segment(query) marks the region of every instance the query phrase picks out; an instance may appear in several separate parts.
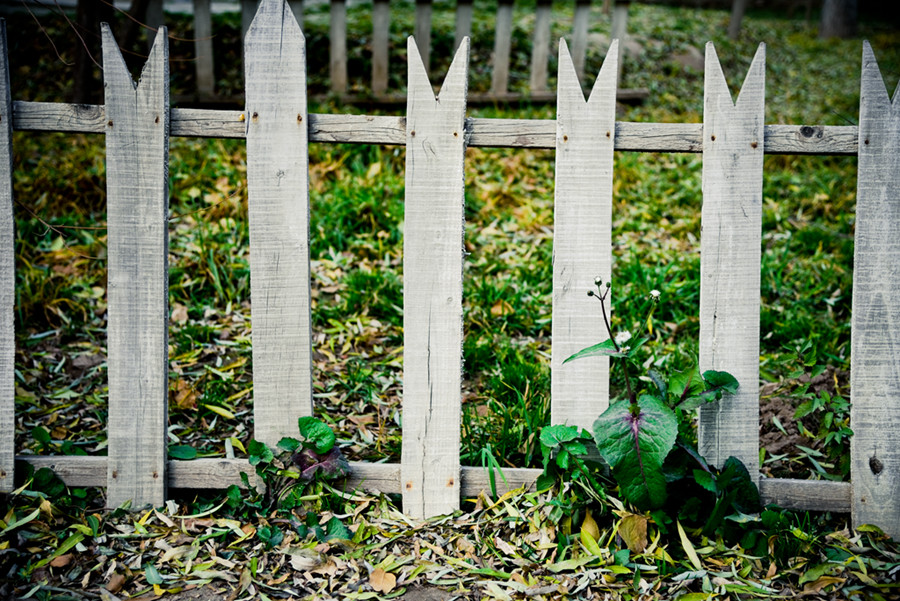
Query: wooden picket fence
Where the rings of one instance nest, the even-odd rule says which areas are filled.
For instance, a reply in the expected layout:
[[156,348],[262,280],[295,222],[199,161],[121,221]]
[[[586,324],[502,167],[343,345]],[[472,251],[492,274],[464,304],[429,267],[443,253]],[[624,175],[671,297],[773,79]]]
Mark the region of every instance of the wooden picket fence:
[[[138,86],[134,84],[108,26],[102,31],[106,105],[92,106],[11,101],[7,55],[0,62],[0,455],[0,490],[12,490],[15,460],[53,469],[70,485],[107,487],[108,505],[162,503],[169,488],[221,488],[237,482],[247,460],[214,458],[180,461],[167,459],[167,153],[169,136],[246,138],[249,201],[255,437],[270,444],[295,433],[296,417],[312,414],[308,174],[308,143],[364,143],[405,146],[403,443],[400,464],[354,463],[348,485],[402,494],[404,512],[420,518],[458,509],[460,497],[488,488],[485,469],[460,466],[464,160],[468,146],[556,149],[552,316],[552,422],[588,426],[608,404],[608,361],[601,357],[560,368],[562,359],[601,338],[604,328],[585,291],[597,274],[610,274],[614,151],[703,153],[701,267],[700,368],[729,370],[743,385],[738,394],[700,411],[700,452],[715,464],[733,454],[749,467],[758,466],[761,218],[763,153],[857,155],[858,171],[852,325],[852,483],[758,478],[763,500],[788,508],[851,512],[855,523],[873,523],[900,537],[900,308],[895,296],[900,271],[900,91],[891,103],[870,45],[864,44],[859,126],[766,125],[764,121],[765,47],[761,44],[735,104],[713,47],[707,44],[703,123],[672,124],[615,122],[617,49],[614,41],[586,102],[566,43],[561,42],[556,120],[466,118],[467,40],[460,45],[437,99],[413,38],[409,40],[407,116],[403,117],[307,113],[304,38],[285,0],[264,0],[246,38],[246,110],[169,109],[166,31],[159,33]],[[107,146],[109,443],[107,457],[14,456],[14,272],[11,135],[14,130],[105,133]],[[504,469],[509,488],[534,485],[539,469]]]
[[[553,101],[556,95],[548,88],[548,69],[551,47],[552,8],[550,0],[539,0],[535,8],[532,53],[530,58],[528,91],[524,94],[509,91],[514,5],[512,0],[497,0],[490,91],[467,95],[468,102]],[[364,93],[349,93],[347,8],[346,0],[329,0],[329,91],[346,102],[373,101],[380,103],[405,103],[405,96],[398,90],[389,90],[389,35],[391,15],[389,0],[373,0],[371,16],[372,22],[371,55],[372,67],[370,89]],[[193,13],[197,99],[201,101],[222,100],[215,90],[212,13],[209,0],[193,0]],[[579,79],[583,79],[587,51],[591,0],[576,0],[571,35],[573,60]],[[432,29],[432,0],[415,0],[414,34],[419,54],[428,73],[430,64]],[[464,38],[471,37],[474,8],[472,0],[457,0],[455,13],[454,48],[458,48]],[[611,11],[611,37],[625,39],[630,0],[618,0]],[[245,37],[258,5],[258,0],[241,0],[242,37]],[[151,0],[147,21],[150,26],[156,27],[164,22],[162,0]],[[620,89],[618,93],[619,100],[641,100],[650,93],[644,88]],[[296,21],[303,27],[304,1],[288,0]],[[621,79],[621,49],[617,78]]]

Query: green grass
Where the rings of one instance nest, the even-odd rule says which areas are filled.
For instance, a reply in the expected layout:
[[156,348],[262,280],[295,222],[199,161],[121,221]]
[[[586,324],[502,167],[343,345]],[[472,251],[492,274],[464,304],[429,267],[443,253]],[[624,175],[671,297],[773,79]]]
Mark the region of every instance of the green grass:
[[[104,148],[101,136],[17,133],[14,140],[17,241],[17,448],[39,448],[31,433],[38,424],[51,432],[53,441],[103,454],[105,443],[105,235]],[[316,411],[336,429],[351,459],[398,459],[402,368],[402,267],[404,155],[403,148],[316,144],[310,148],[311,247]],[[466,165],[466,225],[463,460],[478,465],[485,445],[511,465],[539,464],[537,430],[549,420],[550,309],[553,213],[553,152],[469,148]],[[177,138],[171,141],[170,332],[170,438],[210,456],[224,454],[224,438],[233,437],[246,444],[252,434],[249,263],[244,142]],[[821,359],[843,373],[848,370],[856,159],[770,156],[765,161],[762,267],[761,372],[765,382],[791,381],[790,351],[813,339]],[[767,42],[767,123],[854,124],[857,115],[861,40],[821,42],[804,22],[750,12],[738,43],[724,37],[727,12],[675,9],[634,4],[628,26],[644,52],[626,57],[624,86],[650,88],[646,104],[620,108],[620,121],[700,122],[704,77],[673,62],[671,54],[712,39],[733,90],[740,84],[759,41]],[[664,368],[681,365],[695,355],[698,331],[701,162],[699,154],[616,154],[612,275],[615,314],[624,329],[642,319],[639,301],[650,289],[661,289],[664,299],[652,318],[657,351],[646,359]],[[62,101],[71,70],[58,60],[27,15],[9,21],[15,99]],[[217,17],[218,90],[235,94],[243,88],[240,61],[232,47],[240,19],[227,15]],[[493,22],[487,3],[477,2],[469,90],[484,91],[489,86]],[[308,14],[306,24],[311,90],[327,91],[327,7]],[[361,91],[368,83],[370,26],[363,7],[349,11],[351,88]],[[527,87],[532,9],[523,2],[515,7],[511,90]],[[392,4],[391,87],[400,91],[405,81],[405,36],[412,31],[413,5]],[[453,35],[452,3],[435,3],[432,72],[437,83],[449,64]],[[873,44],[890,89],[900,70],[900,52],[889,29],[864,22],[860,30]],[[190,43],[172,41],[173,94],[191,90]],[[470,116],[553,118],[553,106],[471,108]],[[552,37],[569,35],[572,6],[555,4]],[[47,18],[44,24],[67,58],[66,27]],[[593,43],[587,56],[587,73],[597,73],[606,48]],[[609,34],[609,20],[594,8],[591,34]],[[190,38],[189,22],[178,17],[171,25],[173,35]],[[310,106],[310,112],[364,111],[326,104]],[[550,86],[555,86],[556,58],[550,59]],[[620,375],[613,373],[613,394],[621,392]]]

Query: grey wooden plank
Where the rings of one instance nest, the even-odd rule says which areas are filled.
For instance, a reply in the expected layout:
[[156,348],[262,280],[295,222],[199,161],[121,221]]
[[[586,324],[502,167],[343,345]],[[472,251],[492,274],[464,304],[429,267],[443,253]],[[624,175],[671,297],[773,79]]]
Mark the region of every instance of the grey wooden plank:
[[548,67],[548,61],[550,53],[550,29],[552,13],[552,6],[550,2],[543,0],[538,2],[535,11],[535,21],[533,39],[533,47],[529,86],[531,92],[547,91]]
[[842,513],[848,513],[850,509],[851,484],[847,482],[839,482],[816,480],[801,480],[789,479],[761,478],[758,483],[761,497],[764,505],[774,504],[781,508],[799,511],[826,511]]
[[456,9],[455,20],[454,52],[458,49],[464,38],[468,37],[471,38],[472,30],[473,4],[472,0],[458,0]]
[[416,0],[415,7],[415,12],[414,35],[416,43],[422,62],[425,66],[426,74],[430,74],[431,31],[432,31],[432,0]]
[[[858,128],[854,126],[830,126],[774,124],[765,126],[764,153],[769,154],[827,155],[855,155],[858,150]],[[378,144],[405,144],[405,119],[401,117],[327,114],[309,114],[309,141]],[[105,128],[105,113],[103,105],[74,105],[70,104],[14,101],[14,131],[55,131],[77,133],[102,133]],[[702,123],[660,123],[616,122],[616,151],[677,152],[699,153],[703,150]],[[467,118],[468,146],[555,149],[556,125],[554,120]],[[246,136],[245,112],[239,111],[176,108],[171,111],[171,136],[242,138]]]
[[330,52],[329,59],[331,88],[332,93],[341,94],[346,92],[348,84],[347,57],[347,12],[345,0],[331,0],[330,7]]
[[133,507],[162,504],[165,499],[167,438],[168,312],[167,302],[168,204],[168,47],[165,27],[160,29],[138,85],[134,83],[109,27],[103,24],[102,37],[107,126],[106,143],[108,256],[108,372],[109,386],[108,447],[109,456],[107,505],[114,508],[131,499]]
[[588,38],[588,32],[590,16],[590,0],[576,0],[573,19],[572,44],[572,55],[576,73],[580,81],[584,79],[586,54]]
[[[246,459],[205,458],[188,461],[169,460],[167,465],[168,485],[169,489],[224,489],[231,485],[241,485],[240,472],[251,473],[252,469]],[[16,457],[18,464],[28,463],[36,469],[47,468],[53,471],[69,486],[89,487],[102,487],[106,484],[107,457],[63,456],[43,456],[25,455]],[[351,474],[339,488],[346,491],[361,490],[376,491],[388,494],[399,494],[401,490],[400,464],[377,464],[362,462],[349,462]],[[532,489],[542,470],[530,468],[502,469],[504,480],[496,473],[496,486],[500,494],[522,487]],[[489,475],[483,468],[464,466],[461,470],[461,494],[471,498],[483,491],[490,491]]]
[[765,45],[760,43],[737,100],[734,104],[713,44],[708,42],[706,49],[703,146],[703,201],[701,223],[701,282],[699,359],[701,371],[722,370],[731,373],[741,384],[738,392],[700,409],[698,444],[701,454],[713,464],[721,466],[728,457],[735,456],[746,465],[754,479],[758,479],[759,377],[759,357],[760,275],[765,87]]
[[251,274],[251,303],[255,438],[273,446],[284,436],[296,436],[298,417],[312,415],[308,168],[305,40],[285,0],[263,0],[245,40],[247,119],[247,168]]
[[210,97],[214,95],[215,89],[214,62],[212,36],[211,0],[194,0],[194,12],[193,16],[196,60],[195,69],[198,94],[202,97]]
[[0,492],[11,492],[14,488],[15,458],[15,415],[14,364],[15,346],[14,323],[15,279],[14,219],[13,212],[12,104],[7,45],[6,21],[0,19],[0,109]]
[[895,539],[900,537],[900,387],[900,304],[896,299],[900,274],[900,122],[900,83],[891,101],[871,46],[865,41],[863,48],[859,126],[859,147],[851,333],[851,427],[855,433],[851,440],[852,516],[853,524],[874,523]]
[[372,93],[377,96],[385,94],[388,86],[389,64],[389,51],[390,7],[388,0],[375,0],[373,7],[372,23],[373,27],[372,44],[373,49],[372,62]]
[[617,41],[612,44],[587,102],[565,41],[560,40],[559,57],[553,254],[551,380],[551,421],[555,424],[577,425],[590,431],[594,420],[607,408],[609,399],[609,359],[605,357],[592,358],[563,366],[563,361],[574,353],[608,338],[597,299],[586,296],[598,275],[608,282],[612,275],[612,203],[614,138],[615,132]]
[[500,0],[497,8],[495,30],[495,40],[493,56],[493,65],[490,94],[505,94],[508,88],[512,30],[513,0]]
[[408,42],[408,88],[404,246],[403,250],[404,332],[402,476],[404,513],[420,518],[449,512],[459,508],[462,327],[462,293],[464,210],[464,179],[466,85],[469,45],[467,40],[459,47],[437,100],[414,41],[411,37]]

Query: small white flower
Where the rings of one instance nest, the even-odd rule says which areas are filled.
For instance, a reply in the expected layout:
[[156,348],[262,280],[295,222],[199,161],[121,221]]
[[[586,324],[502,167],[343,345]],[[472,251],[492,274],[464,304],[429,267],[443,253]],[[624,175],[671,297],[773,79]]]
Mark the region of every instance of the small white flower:
[[654,289],[650,291],[650,297],[654,299],[655,300],[659,299],[661,294],[659,290]]
[[631,333],[627,331],[620,331],[615,337],[615,341],[617,345],[622,345],[626,342],[632,338]]

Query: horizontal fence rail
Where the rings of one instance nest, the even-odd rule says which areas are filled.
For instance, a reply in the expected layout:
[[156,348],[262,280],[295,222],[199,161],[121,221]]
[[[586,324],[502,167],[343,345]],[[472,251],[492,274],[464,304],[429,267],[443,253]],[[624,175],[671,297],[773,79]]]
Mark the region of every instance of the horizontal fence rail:
[[[167,312],[164,282],[166,216],[163,207],[169,136],[247,138],[254,367],[254,407],[257,435],[274,442],[287,418],[310,414],[310,378],[309,274],[307,173],[308,143],[362,143],[406,146],[403,446],[401,464],[352,463],[348,486],[403,494],[405,511],[418,518],[458,508],[460,495],[474,496],[489,486],[485,469],[459,466],[463,181],[466,146],[554,149],[557,156],[554,256],[552,366],[580,343],[579,307],[568,299],[586,269],[583,253],[607,255],[611,228],[612,152],[618,151],[703,153],[703,235],[701,241],[701,365],[728,369],[739,362],[743,381],[754,382],[758,374],[760,217],[763,154],[818,154],[859,156],[852,337],[852,483],[760,478],[762,499],[786,508],[851,512],[855,524],[871,522],[900,537],[900,458],[896,438],[900,421],[900,309],[892,295],[900,274],[900,91],[891,102],[869,45],[864,46],[862,102],[858,127],[764,125],[765,53],[762,44],[736,101],[728,91],[714,47],[708,45],[703,124],[671,124],[614,122],[617,52],[610,51],[589,99],[585,99],[566,45],[561,48],[557,120],[475,119],[465,118],[468,44],[464,39],[437,98],[414,41],[409,42],[410,93],[405,118],[307,114],[304,97],[305,49],[299,27],[284,0],[264,0],[247,36],[247,85],[254,88],[245,111],[168,109],[168,90],[150,64],[140,84],[108,86],[106,107],[10,101],[6,54],[0,66],[0,214],[0,490],[11,490],[16,460],[53,469],[70,486],[107,486],[111,499],[160,504],[169,488],[225,488],[250,468],[244,459],[168,460],[159,439],[165,428],[166,388],[156,381],[167,369],[163,317]],[[11,296],[13,289],[11,131],[93,132],[107,135],[110,237],[109,313],[110,457],[14,457],[13,333]],[[701,413],[701,447],[714,463],[735,454],[757,473],[759,396],[752,384],[741,395]],[[551,369],[552,423],[581,423],[594,417],[609,398],[581,412],[569,396],[582,383],[602,389],[602,383],[578,379],[576,372],[604,371],[601,363],[588,361],[566,370]],[[539,469],[504,469],[505,489],[534,486]],[[600,238],[605,248],[581,250],[573,242],[586,235]],[[146,457],[129,447],[127,437],[148,436]],[[110,35],[104,48],[104,61],[122,61]],[[130,368],[139,390],[111,382]],[[150,59],[164,57],[164,37]],[[283,361],[290,361],[292,380],[284,379]],[[123,139],[134,160],[118,154]],[[115,327],[111,316],[124,310]]]

